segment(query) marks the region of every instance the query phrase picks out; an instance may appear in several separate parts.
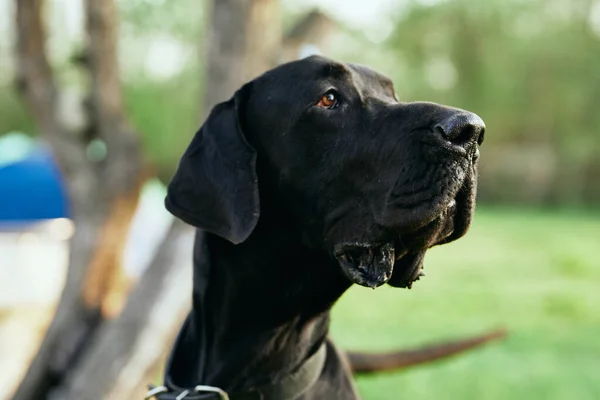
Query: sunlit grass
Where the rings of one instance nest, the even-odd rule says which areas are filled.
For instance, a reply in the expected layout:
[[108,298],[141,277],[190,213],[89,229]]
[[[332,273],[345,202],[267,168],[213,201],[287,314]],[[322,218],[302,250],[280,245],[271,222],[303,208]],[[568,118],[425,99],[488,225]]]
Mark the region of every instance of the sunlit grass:
[[365,400],[394,399],[600,399],[600,213],[553,212],[481,209],[466,237],[452,244],[431,250],[426,258],[426,276],[410,290],[384,288],[374,291],[357,287],[349,291],[334,308],[332,334],[341,348],[380,350],[396,348],[478,333],[500,326],[506,326],[510,336],[504,341],[434,364],[428,364],[405,371],[358,378],[359,389]]

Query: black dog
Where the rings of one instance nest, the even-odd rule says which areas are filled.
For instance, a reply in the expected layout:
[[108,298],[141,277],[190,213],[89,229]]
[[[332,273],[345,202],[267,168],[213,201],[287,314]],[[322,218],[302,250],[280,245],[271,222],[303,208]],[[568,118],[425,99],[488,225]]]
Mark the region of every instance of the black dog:
[[385,283],[398,287],[408,287],[419,278],[425,251],[435,245],[451,242],[465,234],[471,220],[475,198],[478,145],[483,141],[484,123],[476,114],[426,102],[404,103],[397,100],[391,80],[366,67],[336,62],[322,57],[312,57],[277,67],[243,86],[230,100],[216,106],[185,152],[168,190],[166,206],[174,215],[199,228],[195,244],[193,308],[179,335],[166,371],[165,386],[153,389],[159,399],[257,399],[270,400],[358,398],[345,362],[327,337],[330,307],[354,283],[374,288]]

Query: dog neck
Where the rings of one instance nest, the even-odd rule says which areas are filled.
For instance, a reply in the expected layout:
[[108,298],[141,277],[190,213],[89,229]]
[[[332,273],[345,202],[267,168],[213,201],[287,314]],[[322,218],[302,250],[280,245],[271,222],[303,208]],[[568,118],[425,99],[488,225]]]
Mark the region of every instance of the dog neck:
[[227,390],[241,390],[253,385],[277,381],[297,368],[321,346],[327,335],[329,327],[329,311],[334,303],[351,285],[332,260],[320,252],[311,251],[301,244],[301,240],[285,230],[273,229],[260,224],[253,233],[243,244],[235,245],[215,236],[201,231],[197,233],[194,255],[194,282],[193,309],[179,338],[171,362],[172,378],[178,386],[188,386],[200,383],[217,386]]

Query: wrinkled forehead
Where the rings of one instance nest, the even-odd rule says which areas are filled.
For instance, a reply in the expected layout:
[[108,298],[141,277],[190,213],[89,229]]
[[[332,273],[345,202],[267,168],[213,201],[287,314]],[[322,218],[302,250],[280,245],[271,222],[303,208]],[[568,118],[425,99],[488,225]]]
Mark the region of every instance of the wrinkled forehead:
[[305,99],[311,99],[330,89],[357,91],[360,97],[369,97],[394,98],[394,91],[392,81],[385,76],[363,65],[341,63],[319,56],[313,56],[307,58],[282,65],[262,75],[254,81],[255,93],[264,98],[272,100],[284,98]]
[[382,94],[388,97],[395,97],[393,82],[386,76],[365,66],[356,64],[348,64],[348,66],[352,72],[353,79],[356,86],[362,94],[366,95],[377,96]]

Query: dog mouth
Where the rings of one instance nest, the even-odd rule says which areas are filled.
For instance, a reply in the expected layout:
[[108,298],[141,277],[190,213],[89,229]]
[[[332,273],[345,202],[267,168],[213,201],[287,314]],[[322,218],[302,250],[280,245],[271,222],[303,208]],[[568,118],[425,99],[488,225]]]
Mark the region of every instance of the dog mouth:
[[394,287],[411,288],[413,283],[425,274],[422,272],[425,250],[410,252],[403,251],[399,257],[395,257],[395,247],[391,242],[378,245],[372,245],[361,243],[346,243],[336,246],[334,254],[345,276],[354,283],[374,289],[386,283]]
[[390,286],[411,289],[414,282],[415,282],[425,275],[423,271],[423,265],[425,253],[425,250],[413,252],[408,253],[396,260],[394,266],[395,272],[387,282]]
[[342,270],[348,279],[357,284],[375,289],[385,283],[391,278],[394,266],[395,256],[393,243],[386,243],[378,245],[374,245],[365,243],[345,243],[334,246],[334,255],[340,265]]
[[451,200],[434,219],[425,225],[409,233],[397,234],[395,239],[379,242],[344,242],[334,246],[333,253],[345,276],[354,283],[374,289],[386,283],[394,287],[409,288],[424,275],[423,270],[423,263],[426,250],[430,247],[452,241],[464,234],[469,223],[471,210],[458,202],[462,196],[458,195],[456,200]]

